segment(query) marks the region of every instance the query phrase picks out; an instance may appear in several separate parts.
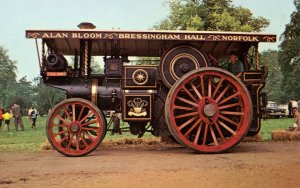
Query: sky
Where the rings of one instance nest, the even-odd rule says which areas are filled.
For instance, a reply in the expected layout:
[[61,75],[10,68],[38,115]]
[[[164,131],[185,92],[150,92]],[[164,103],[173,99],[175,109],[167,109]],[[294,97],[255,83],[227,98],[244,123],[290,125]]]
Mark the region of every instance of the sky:
[[[126,30],[146,30],[166,18],[169,12],[169,8],[166,0],[68,0],[0,0],[0,17],[2,21],[0,28],[0,45],[8,50],[9,58],[16,61],[18,70],[17,79],[26,76],[30,80],[39,75],[38,59],[34,40],[25,38],[25,30],[32,29],[77,29],[77,25],[82,22],[90,22],[97,26],[97,29],[107,29],[118,28]],[[284,31],[285,27],[290,21],[290,15],[295,9],[293,0],[233,0],[233,5],[249,8],[255,17],[261,16],[270,20],[270,25],[263,32],[277,35],[278,42],[273,44],[260,44],[260,50],[277,49],[280,42],[279,37]]]

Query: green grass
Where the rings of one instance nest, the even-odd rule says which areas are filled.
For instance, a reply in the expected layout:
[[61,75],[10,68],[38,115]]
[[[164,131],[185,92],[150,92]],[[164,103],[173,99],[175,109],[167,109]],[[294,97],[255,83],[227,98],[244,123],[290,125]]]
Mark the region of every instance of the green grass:
[[280,119],[271,119],[263,120],[262,123],[261,131],[260,131],[262,135],[264,140],[266,141],[270,141],[271,139],[271,132],[275,130],[282,130],[286,129],[291,126],[292,126],[295,121],[293,118],[282,118]]
[[[40,151],[41,145],[47,141],[47,138],[45,128],[46,121],[47,117],[39,117],[37,120],[37,129],[32,129],[28,118],[23,116],[23,120],[25,127],[25,131],[21,131],[17,132],[15,130],[14,123],[15,122],[11,121],[10,128],[11,129],[9,132],[4,130],[3,124],[0,133],[0,152],[9,151]],[[271,131],[280,129],[282,130],[287,128],[294,123],[294,119],[285,118],[280,119],[269,119],[265,121],[262,121],[262,125],[261,132],[264,140],[267,141],[271,140]],[[104,140],[119,140],[125,138],[137,138],[137,136],[133,135],[132,136],[129,132],[125,132],[121,135],[116,134],[111,136],[108,131]],[[155,138],[149,133],[145,133],[144,138]],[[128,125],[125,123],[121,123],[122,128],[123,127]]]
[[32,151],[36,151],[40,149],[40,145],[45,142],[47,138],[46,137],[45,127],[46,117],[40,118],[38,118],[36,123],[37,127],[36,129],[31,128],[31,124],[29,121],[28,117],[23,117],[24,127],[25,127],[25,131],[21,131],[17,132],[15,130],[14,122],[15,121],[11,120],[10,125],[10,131],[8,131],[4,130],[4,125],[2,125],[2,129],[0,133],[0,151]]
[[[47,141],[47,137],[45,129],[47,117],[45,116],[43,117],[38,117],[36,125],[36,129],[31,128],[31,124],[28,117],[23,117],[24,127],[25,127],[25,131],[16,132],[13,120],[11,120],[10,127],[10,131],[4,130],[4,125],[2,125],[2,130],[0,130],[0,152],[5,151],[40,151],[41,145]],[[112,133],[107,132],[105,140],[118,140],[126,138],[137,138],[137,136],[133,135],[128,132],[122,132],[122,136],[118,134],[110,135]],[[149,133],[145,133],[143,138],[155,138]],[[121,123],[121,127],[126,127],[128,123]]]

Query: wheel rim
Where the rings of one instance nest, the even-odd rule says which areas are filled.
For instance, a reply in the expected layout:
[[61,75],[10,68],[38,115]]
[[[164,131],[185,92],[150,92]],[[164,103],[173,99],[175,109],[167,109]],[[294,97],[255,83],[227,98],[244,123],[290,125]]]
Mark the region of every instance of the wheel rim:
[[229,149],[238,144],[247,133],[249,129],[252,118],[252,106],[249,94],[245,87],[235,76],[228,72],[217,68],[203,68],[201,69],[192,71],[188,73],[175,83],[170,91],[166,101],[165,110],[165,116],[168,127],[175,138],[182,144],[198,152],[213,153],[221,152]]
[[56,105],[49,117],[47,123],[47,133],[48,139],[52,146],[61,153],[68,156],[82,156],[87,154],[91,152],[98,147],[103,138],[105,131],[105,122],[103,117],[99,109],[92,103],[86,100],[82,99],[72,98],[73,99],[68,99]]

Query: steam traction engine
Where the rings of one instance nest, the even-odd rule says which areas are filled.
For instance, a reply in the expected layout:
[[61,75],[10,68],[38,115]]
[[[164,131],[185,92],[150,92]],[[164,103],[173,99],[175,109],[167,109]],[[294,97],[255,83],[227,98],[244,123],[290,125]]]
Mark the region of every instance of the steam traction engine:
[[[156,136],[172,136],[181,144],[197,152],[206,153],[218,153],[223,152],[235,146],[246,136],[256,135],[260,129],[260,122],[265,104],[265,96],[261,91],[264,87],[268,69],[259,67],[258,56],[258,42],[276,42],[276,36],[251,33],[210,32],[168,31],[115,31],[95,30],[93,25],[89,23],[82,23],[79,30],[26,30],[26,38],[35,38],[39,56],[42,80],[46,85],[65,90],[67,99],[56,105],[49,116],[47,122],[47,135],[50,143],[59,152],[68,156],[83,156],[93,151],[104,138],[107,130],[107,124],[104,111],[111,110],[122,113],[122,120],[129,123],[131,133],[141,136],[147,130]],[[221,65],[223,60],[230,51],[236,51],[246,70],[235,76],[226,70],[226,66]],[[156,57],[159,65],[128,65],[129,57]],[[101,74],[95,73],[93,69],[98,66],[100,61],[98,57],[104,60],[104,70]],[[41,44],[36,41],[42,39]]]

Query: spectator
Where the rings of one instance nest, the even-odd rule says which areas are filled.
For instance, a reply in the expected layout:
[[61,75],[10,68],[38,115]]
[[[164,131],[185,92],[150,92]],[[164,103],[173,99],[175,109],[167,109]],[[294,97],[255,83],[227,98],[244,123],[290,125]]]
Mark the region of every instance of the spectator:
[[0,130],[2,130],[2,123],[3,119],[2,115],[4,114],[4,110],[1,106],[0,109]]
[[292,104],[292,100],[290,100],[288,104],[289,115],[288,115],[290,119],[292,117],[293,111]]
[[30,107],[27,114],[28,114],[28,116],[31,123],[32,121],[32,119],[31,114],[33,109],[31,108],[33,107]]
[[38,114],[37,110],[33,107],[30,109],[32,109],[30,115],[30,116],[32,120],[32,128],[36,128],[36,122]]
[[296,121],[296,125],[297,125],[295,129],[293,130],[296,131],[300,131],[300,112],[296,109],[295,108],[293,112],[294,116],[294,117]]
[[24,126],[21,115],[20,110],[20,106],[16,104],[14,104],[11,108],[11,109],[14,119],[16,131],[18,131],[18,126],[20,125],[21,130],[24,131]]
[[296,100],[292,100],[291,103],[292,103],[292,107],[293,111],[296,109],[298,109],[298,104]]
[[6,113],[3,114],[2,117],[4,120],[7,131],[10,131],[9,124],[10,126],[10,119],[14,116],[11,115],[9,110],[7,110]]

